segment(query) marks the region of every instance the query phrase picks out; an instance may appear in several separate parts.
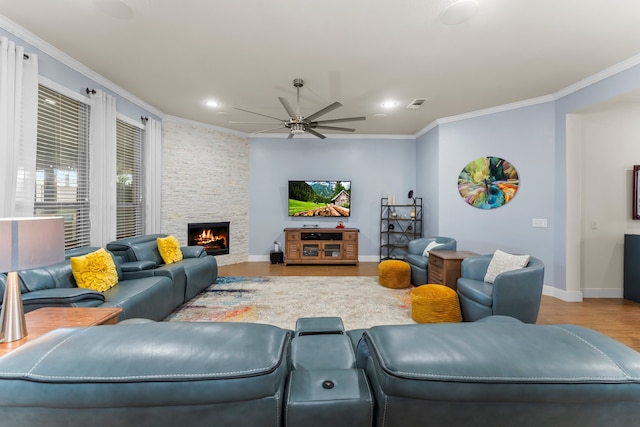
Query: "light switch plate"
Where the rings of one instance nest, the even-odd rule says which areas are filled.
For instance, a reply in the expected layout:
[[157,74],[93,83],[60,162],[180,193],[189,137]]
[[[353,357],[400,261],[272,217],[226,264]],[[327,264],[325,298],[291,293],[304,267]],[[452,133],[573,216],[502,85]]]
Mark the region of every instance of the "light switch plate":
[[532,221],[532,227],[542,228],[546,228],[547,226],[547,219],[545,218],[533,218]]

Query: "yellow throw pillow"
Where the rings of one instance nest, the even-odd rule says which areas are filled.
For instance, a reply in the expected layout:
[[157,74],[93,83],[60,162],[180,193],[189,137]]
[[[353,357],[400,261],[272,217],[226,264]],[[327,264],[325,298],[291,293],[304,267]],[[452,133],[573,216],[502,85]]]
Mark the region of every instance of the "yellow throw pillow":
[[71,268],[78,287],[103,292],[114,286],[118,283],[118,277],[116,267],[112,257],[105,249],[101,248],[96,251],[83,256],[75,257],[70,257]]
[[157,238],[157,241],[159,252],[165,264],[169,264],[181,261],[183,257],[178,240],[173,236],[168,236],[164,238]]

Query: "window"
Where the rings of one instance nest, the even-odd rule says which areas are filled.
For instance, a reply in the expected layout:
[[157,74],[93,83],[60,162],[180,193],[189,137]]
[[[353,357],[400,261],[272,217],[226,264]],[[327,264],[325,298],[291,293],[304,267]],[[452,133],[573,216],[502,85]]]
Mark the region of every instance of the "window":
[[121,120],[116,120],[117,149],[116,153],[117,173],[117,239],[136,236],[144,234],[144,194],[142,170],[142,130]]
[[34,216],[60,216],[64,217],[65,235],[65,248],[88,246],[90,242],[89,198],[89,159],[88,155],[89,127],[89,106],[41,85],[39,88],[38,109],[35,200]]

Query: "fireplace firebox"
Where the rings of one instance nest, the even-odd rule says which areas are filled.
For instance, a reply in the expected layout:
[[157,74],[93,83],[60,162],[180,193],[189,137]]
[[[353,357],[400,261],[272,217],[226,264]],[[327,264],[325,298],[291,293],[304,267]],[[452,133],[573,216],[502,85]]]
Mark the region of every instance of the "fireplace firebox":
[[218,255],[229,254],[229,222],[209,222],[205,223],[188,223],[188,245],[196,245],[203,246],[209,255]]

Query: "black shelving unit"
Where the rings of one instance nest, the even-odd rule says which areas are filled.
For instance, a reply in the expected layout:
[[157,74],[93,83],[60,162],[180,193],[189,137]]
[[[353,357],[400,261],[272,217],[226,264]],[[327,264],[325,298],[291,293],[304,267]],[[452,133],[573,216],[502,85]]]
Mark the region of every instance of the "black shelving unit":
[[420,197],[416,197],[413,203],[403,204],[395,204],[389,205],[389,198],[381,198],[380,211],[380,260],[391,259],[399,259],[403,260],[407,257],[408,244],[412,240],[422,237],[423,221],[423,199]]

